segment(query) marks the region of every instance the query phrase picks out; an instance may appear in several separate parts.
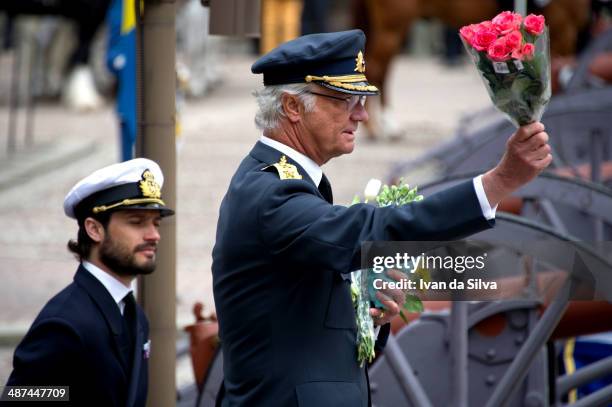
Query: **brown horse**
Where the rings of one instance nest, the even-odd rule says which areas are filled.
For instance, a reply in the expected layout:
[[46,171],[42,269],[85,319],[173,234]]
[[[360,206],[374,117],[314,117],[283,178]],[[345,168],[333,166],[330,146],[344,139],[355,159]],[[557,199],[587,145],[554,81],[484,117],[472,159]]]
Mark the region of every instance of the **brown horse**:
[[[356,25],[365,31],[368,39],[366,52],[367,74],[369,81],[374,83],[382,92],[380,103],[385,106],[385,82],[391,62],[400,50],[407,33],[412,23],[418,18],[436,18],[448,26],[458,29],[465,25],[490,19],[501,11],[498,0],[354,0],[353,9]],[[540,9],[534,11],[544,15],[549,26],[552,55],[565,56],[575,54],[578,34],[590,24],[590,0],[552,0]],[[386,126],[378,122],[383,114],[376,106],[371,106],[370,119],[366,126],[371,139],[379,135],[384,135]]]

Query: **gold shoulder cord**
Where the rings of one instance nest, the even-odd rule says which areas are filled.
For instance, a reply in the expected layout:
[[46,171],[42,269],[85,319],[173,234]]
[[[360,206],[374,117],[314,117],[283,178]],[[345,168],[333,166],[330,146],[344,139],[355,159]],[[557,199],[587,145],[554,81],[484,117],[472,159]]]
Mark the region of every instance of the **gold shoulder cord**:
[[105,205],[97,206],[92,209],[92,212],[95,214],[109,210],[121,206],[127,206],[140,204],[147,203],[156,203],[165,206],[165,202],[160,199],[150,198],[143,198],[141,199],[125,199],[121,201],[111,205]]
[[321,76],[307,75],[304,80],[307,82],[319,81],[327,83],[331,85],[349,90],[378,92],[378,88],[373,85],[353,85],[352,82],[364,82],[367,80],[364,74],[357,75],[331,76]]

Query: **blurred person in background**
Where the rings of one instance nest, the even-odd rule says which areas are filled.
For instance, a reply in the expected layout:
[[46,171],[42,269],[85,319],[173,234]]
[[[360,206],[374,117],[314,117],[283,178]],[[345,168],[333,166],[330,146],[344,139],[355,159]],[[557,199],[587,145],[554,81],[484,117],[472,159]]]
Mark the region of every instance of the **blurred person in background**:
[[327,17],[330,11],[332,1],[328,0],[304,0],[301,16],[301,33],[302,35],[327,32],[328,28]]
[[66,104],[70,107],[79,110],[87,110],[99,108],[103,101],[96,88],[92,72],[89,66],[92,44],[95,35],[105,19],[111,0],[1,0],[0,5],[0,12],[5,12],[11,19],[20,15],[37,15],[44,16],[49,15],[65,17],[75,22],[77,29],[77,44],[69,59],[68,66],[69,73],[64,86],[62,95]]

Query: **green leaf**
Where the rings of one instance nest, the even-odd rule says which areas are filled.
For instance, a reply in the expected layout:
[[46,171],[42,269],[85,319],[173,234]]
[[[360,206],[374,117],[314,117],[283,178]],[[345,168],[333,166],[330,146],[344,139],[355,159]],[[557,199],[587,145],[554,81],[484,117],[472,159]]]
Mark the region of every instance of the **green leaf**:
[[403,307],[406,311],[415,313],[419,313],[424,311],[424,307],[422,302],[417,296],[410,294],[406,295],[406,300]]
[[520,98],[523,93],[532,85],[532,79],[523,75],[519,75],[514,81],[511,86],[512,95],[516,98]]

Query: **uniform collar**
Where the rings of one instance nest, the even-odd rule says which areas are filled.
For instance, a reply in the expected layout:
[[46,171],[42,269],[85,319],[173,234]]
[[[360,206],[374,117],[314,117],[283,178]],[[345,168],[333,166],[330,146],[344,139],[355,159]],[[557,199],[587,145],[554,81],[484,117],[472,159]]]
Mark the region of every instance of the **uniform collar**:
[[81,265],[91,274],[104,286],[120,309],[122,308],[120,303],[127,294],[133,290],[132,288],[128,288],[119,281],[109,274],[93,264],[84,260]]
[[277,141],[262,135],[259,141],[264,144],[286,155],[286,156],[300,165],[312,180],[317,187],[319,186],[323,173],[321,167],[315,163],[312,159],[288,146]]

